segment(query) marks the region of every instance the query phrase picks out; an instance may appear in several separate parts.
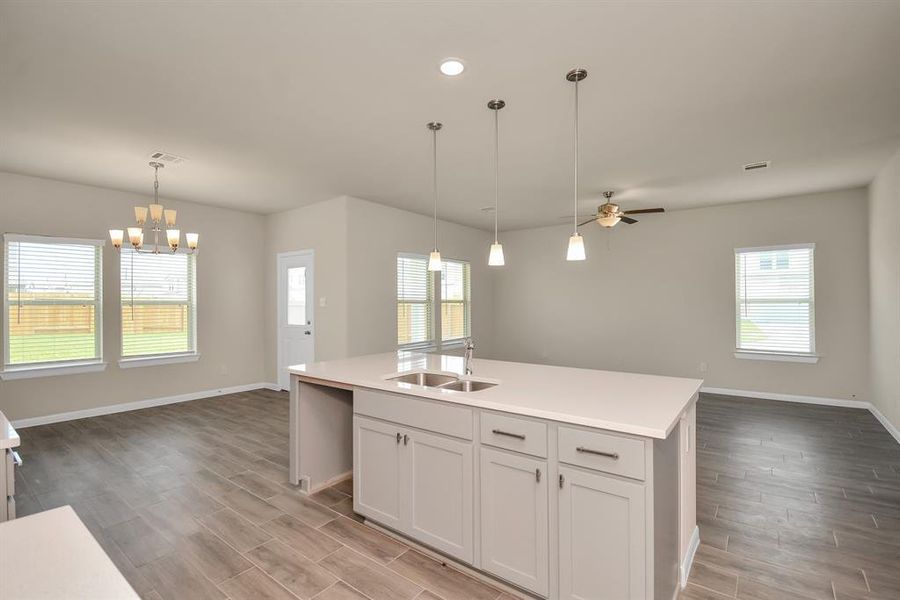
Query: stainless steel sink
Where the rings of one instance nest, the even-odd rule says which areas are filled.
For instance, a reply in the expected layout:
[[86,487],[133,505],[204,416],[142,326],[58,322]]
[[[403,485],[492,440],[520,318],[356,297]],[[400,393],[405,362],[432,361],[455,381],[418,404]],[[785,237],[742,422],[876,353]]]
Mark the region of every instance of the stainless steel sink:
[[412,384],[429,387],[436,387],[455,382],[459,379],[454,375],[424,372],[414,372],[390,378],[388,380],[404,383]]
[[442,385],[441,389],[451,390],[463,392],[473,392],[490,388],[495,386],[498,384],[483,381],[463,380],[458,380],[453,382]]

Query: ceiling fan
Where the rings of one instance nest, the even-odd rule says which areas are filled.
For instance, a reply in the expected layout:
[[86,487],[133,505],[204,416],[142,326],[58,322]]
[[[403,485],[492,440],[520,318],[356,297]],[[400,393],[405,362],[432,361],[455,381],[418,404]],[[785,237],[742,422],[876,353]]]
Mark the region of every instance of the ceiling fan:
[[621,211],[619,205],[611,202],[614,192],[612,191],[607,191],[602,194],[606,201],[603,205],[599,206],[597,214],[591,216],[589,220],[579,224],[579,227],[595,221],[604,228],[611,228],[621,221],[628,224],[633,224],[639,222],[628,215],[658,213],[666,212],[663,208],[638,209],[625,211]]

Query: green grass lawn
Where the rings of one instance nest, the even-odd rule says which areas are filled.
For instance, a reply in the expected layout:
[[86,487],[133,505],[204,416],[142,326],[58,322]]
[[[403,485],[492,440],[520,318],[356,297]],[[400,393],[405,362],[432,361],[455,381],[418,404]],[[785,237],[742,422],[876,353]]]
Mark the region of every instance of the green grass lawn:
[[[67,360],[90,359],[94,357],[94,339],[92,334],[79,334],[10,336],[10,364],[18,364]],[[187,351],[187,332],[177,332],[175,333],[160,333],[126,334],[123,344],[123,356],[131,356],[144,353],[170,353]]]

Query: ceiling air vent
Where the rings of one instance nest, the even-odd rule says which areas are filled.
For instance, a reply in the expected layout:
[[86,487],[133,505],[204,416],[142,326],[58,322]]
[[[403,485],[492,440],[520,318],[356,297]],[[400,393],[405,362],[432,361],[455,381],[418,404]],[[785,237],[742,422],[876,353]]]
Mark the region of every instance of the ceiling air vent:
[[160,151],[156,151],[150,155],[150,159],[157,162],[171,166],[178,165],[187,161],[187,159],[176,155]]
[[760,161],[758,162],[750,163],[743,165],[743,171],[751,171],[765,169],[771,166],[771,161]]

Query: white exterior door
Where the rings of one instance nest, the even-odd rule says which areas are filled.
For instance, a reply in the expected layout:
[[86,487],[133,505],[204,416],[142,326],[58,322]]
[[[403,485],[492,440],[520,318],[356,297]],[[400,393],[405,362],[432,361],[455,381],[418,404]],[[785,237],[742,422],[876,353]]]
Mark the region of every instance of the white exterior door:
[[278,383],[281,388],[286,390],[290,388],[289,366],[314,361],[314,345],[315,333],[313,280],[314,262],[312,250],[279,254],[277,258],[278,362]]
[[545,461],[481,447],[481,554],[482,568],[506,580],[544,596],[548,596],[549,561],[548,556],[549,538],[548,491],[547,465]]
[[400,453],[402,448],[403,430],[399,425],[354,416],[354,511],[400,531],[402,522],[402,503],[401,462]]
[[638,483],[628,482],[608,476],[560,467],[559,512],[559,576],[560,598],[564,600],[594,600],[601,598],[624,600],[644,599],[646,580],[646,539],[644,486]]
[[407,466],[405,472],[409,478],[407,491],[403,498],[409,503],[406,512],[408,519],[406,530],[415,539],[466,562],[472,563],[474,553],[473,480],[473,465],[472,444],[418,431],[409,431],[404,433],[403,459]]

